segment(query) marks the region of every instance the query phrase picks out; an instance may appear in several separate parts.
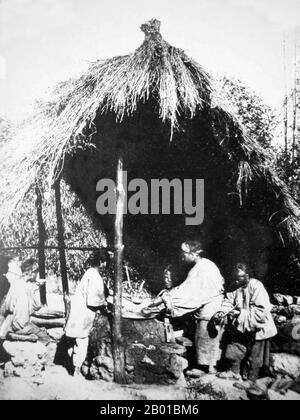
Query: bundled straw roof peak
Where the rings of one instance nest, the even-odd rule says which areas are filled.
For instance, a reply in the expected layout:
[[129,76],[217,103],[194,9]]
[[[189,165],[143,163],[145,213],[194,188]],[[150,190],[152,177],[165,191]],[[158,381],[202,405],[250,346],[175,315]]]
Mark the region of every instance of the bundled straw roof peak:
[[[209,75],[194,61],[187,56],[183,50],[173,47],[164,40],[160,33],[160,21],[153,19],[140,27],[145,34],[145,39],[142,45],[132,54],[120,56],[105,60],[99,60],[93,63],[86,74],[77,79],[72,79],[57,86],[55,90],[58,104],[57,110],[58,116],[63,116],[69,113],[75,126],[80,128],[73,131],[74,137],[80,133],[82,125],[90,123],[94,120],[97,113],[114,112],[118,121],[122,121],[124,115],[132,115],[136,110],[139,103],[147,101],[152,94],[156,97],[159,105],[160,118],[165,122],[169,122],[173,129],[178,125],[178,116],[184,114],[193,118],[198,108],[210,102],[211,87]],[[80,109],[75,108],[80,102]],[[83,98],[85,106],[81,107]]]

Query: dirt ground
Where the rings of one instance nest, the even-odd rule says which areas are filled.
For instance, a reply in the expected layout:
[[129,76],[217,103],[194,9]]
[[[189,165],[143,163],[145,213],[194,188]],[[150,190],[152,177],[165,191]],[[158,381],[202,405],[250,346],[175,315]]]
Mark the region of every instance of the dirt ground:
[[110,383],[103,381],[88,381],[83,378],[75,378],[69,375],[64,368],[57,366],[47,366],[45,371],[40,378],[24,378],[10,377],[4,378],[0,372],[0,400],[180,400],[185,399],[186,389],[181,387],[149,385],[148,386],[138,385],[122,386],[114,383]]
[[[53,340],[47,347],[46,365],[44,370],[36,376],[18,377],[14,374],[4,377],[4,370],[0,368],[0,400],[111,400],[161,400],[165,401],[196,400],[248,400],[245,390],[237,389],[232,381],[220,379],[213,375],[203,375],[197,379],[183,378],[174,385],[121,385],[100,380],[87,380],[83,377],[71,377],[65,368],[54,364],[54,356],[56,352],[57,344],[64,330],[57,328],[48,331]],[[62,296],[51,292],[48,298],[48,305],[53,309],[60,310],[64,309]],[[268,399],[300,400],[300,394],[290,391],[285,396],[273,391],[269,393]],[[262,380],[261,387],[266,385]],[[26,346],[22,345],[22,352]]]
[[[117,384],[99,380],[95,381],[90,381],[83,378],[75,378],[69,375],[66,369],[53,363],[57,343],[51,343],[47,348],[48,351],[47,364],[44,371],[41,376],[28,378],[20,377],[3,377],[3,370],[0,369],[0,400],[148,400],[181,400],[185,399],[187,391],[184,386],[134,385],[122,386]],[[62,311],[64,310],[63,298],[61,294],[55,293],[48,293],[48,307],[53,310]]]

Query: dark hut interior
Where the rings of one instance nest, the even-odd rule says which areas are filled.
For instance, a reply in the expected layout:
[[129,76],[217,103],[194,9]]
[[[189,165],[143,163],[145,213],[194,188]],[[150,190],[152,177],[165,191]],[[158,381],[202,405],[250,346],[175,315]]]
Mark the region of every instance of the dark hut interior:
[[[175,132],[170,142],[170,124],[164,124],[159,117],[154,100],[150,100],[144,104],[140,104],[136,113],[119,123],[115,119],[115,115],[98,116],[95,122],[98,131],[91,140],[95,147],[84,150],[78,150],[67,157],[65,164],[64,177],[73,190],[77,193],[94,221],[96,227],[106,231],[111,241],[113,240],[114,215],[99,216],[96,211],[96,201],[99,194],[96,190],[96,185],[99,179],[106,178],[115,179],[118,156],[123,156],[124,168],[128,174],[128,181],[135,178],[141,178],[150,183],[150,179],[205,179],[205,213],[204,224],[197,226],[186,226],[184,215],[126,215],[124,226],[125,251],[132,264],[138,267],[146,277],[154,292],[162,287],[162,271],[166,265],[172,263],[179,283],[183,274],[180,268],[179,251],[181,242],[187,238],[200,239],[204,241],[207,256],[218,264],[228,282],[233,264],[242,261],[248,262],[257,277],[264,280],[273,290],[285,284],[285,292],[288,282],[290,289],[297,288],[297,282],[291,282],[292,273],[288,264],[291,253],[290,249],[283,250],[283,244],[277,232],[268,220],[270,212],[268,205],[274,206],[274,192],[263,175],[249,187],[242,207],[236,185],[238,177],[237,164],[229,159],[218,141],[213,123],[216,111],[207,106],[200,110],[193,119],[180,118],[180,130]],[[233,131],[228,134],[233,141],[237,133]]]

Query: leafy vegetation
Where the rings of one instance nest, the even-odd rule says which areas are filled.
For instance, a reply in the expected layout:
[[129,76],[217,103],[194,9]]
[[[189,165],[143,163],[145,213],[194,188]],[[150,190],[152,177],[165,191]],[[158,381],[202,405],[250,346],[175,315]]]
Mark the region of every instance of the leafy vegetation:
[[276,115],[272,109],[264,103],[260,97],[256,93],[246,86],[239,80],[232,80],[223,76],[219,82],[222,90],[230,100],[234,112],[251,137],[257,141],[263,147],[269,149],[269,148],[274,149],[272,144],[274,129],[278,123],[276,119]]

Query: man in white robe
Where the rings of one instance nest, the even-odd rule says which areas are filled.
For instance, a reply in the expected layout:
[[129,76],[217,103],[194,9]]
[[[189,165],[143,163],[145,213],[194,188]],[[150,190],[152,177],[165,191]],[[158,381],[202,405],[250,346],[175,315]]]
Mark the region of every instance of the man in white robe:
[[69,350],[69,354],[72,358],[74,369],[74,376],[81,376],[81,368],[86,358],[87,354],[90,333],[95,319],[96,313],[100,308],[106,306],[106,300],[104,282],[100,272],[106,265],[109,260],[108,254],[101,249],[93,254],[88,261],[90,268],[86,271],[78,285],[75,295],[71,299],[71,308],[69,317],[66,324],[65,331],[66,336],[74,339],[74,344]]

